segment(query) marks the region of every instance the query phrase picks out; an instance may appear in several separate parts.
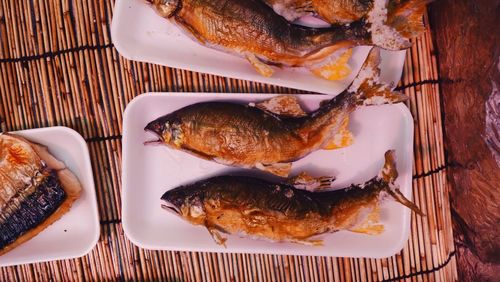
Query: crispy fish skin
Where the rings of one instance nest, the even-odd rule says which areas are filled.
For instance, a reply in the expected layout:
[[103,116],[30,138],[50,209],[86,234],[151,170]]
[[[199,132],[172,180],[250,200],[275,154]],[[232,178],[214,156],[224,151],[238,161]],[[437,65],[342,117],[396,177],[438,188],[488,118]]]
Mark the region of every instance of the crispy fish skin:
[[172,17],[176,23],[194,36],[197,40],[206,45],[229,50],[243,55],[254,54],[261,60],[274,64],[290,66],[299,66],[310,60],[317,60],[318,55],[322,58],[325,54],[317,54],[321,49],[339,44],[338,48],[355,45],[369,44],[370,34],[362,21],[349,27],[340,25],[331,28],[323,29],[309,28],[289,23],[283,18],[276,15],[269,7],[257,0],[181,0],[181,6]]
[[[271,76],[273,71],[268,65],[293,66],[310,66],[318,63],[327,58],[340,49],[348,48],[360,45],[370,45],[392,50],[399,50],[409,48],[411,44],[408,39],[401,35],[391,27],[387,27],[385,22],[362,18],[347,25],[333,25],[328,28],[313,28],[296,25],[289,22],[284,18],[278,15],[268,6],[259,0],[149,0],[153,7],[161,16],[171,19],[199,42],[209,47],[226,50],[244,57],[254,66],[256,70],[265,76]],[[397,23],[407,29],[412,29],[414,24],[401,21]]]
[[6,206],[6,210],[10,211],[8,216],[0,215],[0,250],[10,244],[27,231],[34,228],[54,213],[67,197],[66,193],[57,179],[53,171],[47,171],[42,183],[35,188],[31,193],[21,196],[21,199],[15,199]]
[[322,244],[320,240],[311,240],[310,237],[320,234],[342,230],[372,234],[380,234],[384,228],[378,221],[380,194],[384,191],[390,195],[397,201],[410,208],[419,214],[424,215],[414,204],[403,196],[395,186],[394,182],[397,176],[393,151],[388,151],[385,156],[385,165],[380,174],[362,185],[353,185],[347,188],[333,191],[315,192],[298,189],[287,183],[274,183],[255,178],[242,176],[219,176],[200,181],[193,184],[172,189],[163,194],[164,208],[177,214],[192,224],[205,226],[219,244],[224,244],[225,240],[218,232],[263,238],[274,241],[286,241],[314,245]]
[[48,152],[47,148],[16,135],[3,132],[0,136],[0,255],[9,251],[36,235],[58,219],[69,210],[74,201],[80,196],[81,186],[77,178],[67,169],[63,163],[57,160]]
[[[298,103],[292,96],[277,97],[256,105],[247,105],[223,102],[208,102],[191,105],[161,117],[149,123],[145,128],[159,136],[161,142],[173,148],[191,153],[199,157],[227,165],[260,169],[281,176],[287,176],[292,162],[301,158],[314,151],[322,148],[327,149],[349,145],[349,142],[340,143],[335,146],[330,146],[335,140],[352,139],[347,127],[350,113],[360,104],[398,103],[406,99],[404,95],[391,91],[389,87],[378,82],[378,69],[379,51],[375,48],[370,54],[358,77],[346,91],[321,105],[319,109],[310,113],[303,112]],[[290,111],[278,113],[277,109]],[[282,108],[272,107],[273,103]]]

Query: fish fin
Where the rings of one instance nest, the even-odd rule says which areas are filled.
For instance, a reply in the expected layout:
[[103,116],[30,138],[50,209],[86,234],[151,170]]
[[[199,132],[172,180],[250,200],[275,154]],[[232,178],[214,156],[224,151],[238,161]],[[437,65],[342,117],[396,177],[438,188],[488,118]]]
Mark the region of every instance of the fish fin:
[[425,216],[425,214],[419,207],[404,196],[398,188],[394,187],[391,189],[387,189],[388,194],[392,196],[396,201],[402,204],[412,210],[416,213],[421,216]]
[[380,49],[376,48],[372,48],[360,71],[346,91],[355,93],[358,105],[372,105],[389,104],[402,102],[408,100],[407,96],[399,92],[391,90],[392,86],[380,81],[380,70],[379,66],[380,62]]
[[422,16],[425,9],[425,5],[431,1],[425,0],[408,0],[401,3],[387,6],[385,0],[375,0],[372,7],[366,16],[366,20],[369,26],[368,30],[370,31],[372,44],[381,48],[389,50],[400,50],[409,48],[412,45],[409,39],[419,34],[423,31],[423,21]]
[[293,96],[289,95],[280,95],[264,101],[255,104],[255,108],[256,107],[261,109],[278,115],[292,117],[302,117],[308,115],[302,108],[299,103],[297,98]]
[[323,244],[323,240],[316,240],[298,239],[291,239],[290,242],[296,243],[309,246],[322,246]]
[[396,165],[395,156],[395,150],[390,150],[385,153],[385,161],[383,169],[382,169],[377,177],[387,184],[384,190],[393,198],[398,202],[414,211],[416,213],[421,216],[425,216],[425,213],[422,212],[418,206],[417,206],[403,195],[394,182],[398,176]]
[[245,56],[246,58],[258,73],[265,77],[269,77],[273,75],[274,71],[271,67],[263,62],[252,53],[247,53]]
[[292,163],[285,163],[265,164],[257,163],[255,167],[261,170],[277,175],[277,176],[286,177],[289,175],[292,165]]
[[328,80],[341,80],[345,78],[350,75],[351,69],[348,62],[352,55],[352,48],[350,48],[337,57],[330,57],[319,63],[310,67],[310,71],[317,76],[324,78]]
[[227,240],[221,233],[219,229],[216,227],[206,223],[205,226],[215,242],[219,245],[223,245],[225,248],[227,247],[225,243]]
[[380,220],[380,208],[378,204],[375,204],[373,208],[370,212],[360,223],[355,225],[352,229],[348,229],[353,232],[366,234],[373,235],[381,234],[384,230],[384,225],[379,222]]
[[314,177],[310,175],[306,172],[301,172],[300,174],[287,180],[287,182],[293,186],[298,189],[303,189],[309,191],[317,191],[323,189],[327,189],[331,188],[334,181],[335,177],[324,176],[322,177]]
[[403,37],[409,38],[417,36],[425,30],[425,26],[423,20],[423,15],[426,10],[426,5],[434,0],[409,0],[405,1],[402,1],[398,4],[389,5],[394,2],[389,2],[387,24],[397,30]]
[[351,132],[348,128],[349,122],[349,117],[346,117],[340,127],[338,131],[323,147],[323,149],[328,150],[332,150],[349,146],[353,144],[354,140],[354,138]]
[[394,183],[394,182],[398,176],[398,172],[396,166],[395,150],[389,150],[387,151],[386,151],[384,156],[385,160],[384,165],[382,169],[379,173],[378,177],[382,179],[384,182],[389,183]]

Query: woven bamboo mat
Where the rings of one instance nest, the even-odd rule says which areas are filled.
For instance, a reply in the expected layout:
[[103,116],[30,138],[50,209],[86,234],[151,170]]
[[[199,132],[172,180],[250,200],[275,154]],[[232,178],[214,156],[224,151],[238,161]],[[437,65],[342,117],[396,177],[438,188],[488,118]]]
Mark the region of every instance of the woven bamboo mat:
[[300,281],[304,280],[369,281],[410,279],[447,281],[456,280],[457,276],[448,193],[445,157],[442,132],[443,128],[436,59],[430,30],[414,41],[414,47],[408,51],[402,81],[398,87],[410,97],[408,105],[414,117],[415,127],[413,194],[416,204],[424,210],[426,217],[412,217],[410,238],[401,253],[386,259],[358,259],[323,257],[229,254],[186,252],[148,251],[135,247],[125,238],[121,223],[120,192],[122,115],[127,103],[139,94],[151,91],[239,92],[270,93],[298,93],[294,90],[174,69],[155,65],[129,61],[120,57],[110,41],[110,27],[114,2],[93,0],[74,1],[4,0],[0,5],[0,116],[4,117],[8,131],[59,125],[71,127],[81,133],[87,141],[90,150],[99,204],[101,236],[97,246],[86,256],[78,259],[0,268],[0,281],[59,280],[173,280],[231,281],[236,280]]

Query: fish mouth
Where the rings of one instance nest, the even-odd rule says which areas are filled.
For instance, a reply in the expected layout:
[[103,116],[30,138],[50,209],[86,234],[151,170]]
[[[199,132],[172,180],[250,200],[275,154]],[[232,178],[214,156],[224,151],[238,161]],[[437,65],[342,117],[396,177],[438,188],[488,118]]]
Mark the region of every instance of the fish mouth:
[[176,206],[169,202],[165,202],[164,204],[161,204],[161,207],[169,212],[173,213],[177,215],[181,215],[181,213],[180,209]]
[[144,144],[145,145],[158,145],[163,143],[164,141],[162,136],[160,132],[161,132],[160,125],[159,127],[158,123],[150,122],[144,129],[145,131],[154,134],[157,138],[157,139],[145,141]]
[[163,143],[163,140],[160,138],[159,138],[155,140],[148,140],[143,142],[144,145],[159,145]]

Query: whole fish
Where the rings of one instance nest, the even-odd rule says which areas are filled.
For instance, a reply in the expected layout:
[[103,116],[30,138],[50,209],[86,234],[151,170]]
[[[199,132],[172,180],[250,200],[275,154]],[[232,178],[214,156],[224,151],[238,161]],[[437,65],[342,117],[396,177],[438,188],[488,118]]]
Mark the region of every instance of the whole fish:
[[224,102],[204,102],[191,105],[156,119],[148,124],[144,129],[156,134],[160,139],[146,143],[166,144],[171,148],[188,152],[202,158],[226,165],[260,169],[281,176],[287,176],[291,168],[293,162],[319,149],[334,149],[352,144],[352,135],[348,129],[349,114],[359,105],[394,103],[406,100],[406,96],[397,92],[392,92],[388,85],[382,84],[378,81],[379,69],[378,70],[379,50],[374,48],[358,75],[349,88],[339,95],[328,101],[324,101],[317,111],[305,113],[294,96],[279,96],[257,104],[243,104]]
[[310,237],[325,233],[346,230],[368,234],[380,234],[385,228],[379,221],[381,193],[385,192],[397,201],[421,215],[424,215],[417,206],[403,196],[394,183],[397,173],[393,150],[385,153],[385,164],[379,175],[361,185],[354,185],[340,190],[315,192],[299,189],[288,183],[274,183],[255,178],[242,176],[219,176],[200,181],[193,184],[179,187],[165,192],[161,198],[164,202],[161,207],[173,212],[194,225],[204,225],[218,244],[225,244],[226,239],[219,232],[267,239],[273,241],[286,241],[312,245],[320,245],[322,240],[311,240]]
[[[267,4],[278,14],[292,22],[304,16],[311,15],[317,15],[329,23],[333,24],[337,24],[341,23],[345,24],[354,22],[366,17],[370,17],[369,13],[375,10],[387,9],[388,19],[390,21],[400,17],[405,21],[418,23],[422,21],[422,16],[426,5],[433,0],[337,0],[262,0]],[[421,30],[417,28],[413,28],[413,36],[416,36]],[[391,23],[388,23],[389,26],[395,26]],[[373,13],[373,16],[377,13]]]
[[66,168],[64,164],[53,157],[45,147],[31,142],[19,136],[5,133],[0,135],[0,255],[9,251],[36,235],[58,219],[69,210],[72,204],[79,196],[81,189],[81,185],[74,175]]
[[[303,66],[308,67],[320,63],[338,50],[360,45],[378,46],[385,49],[396,50],[406,49],[411,46],[409,38],[401,34],[408,30],[421,29],[422,22],[406,22],[404,17],[395,22],[384,13],[384,9],[374,10],[375,16],[363,18],[348,25],[334,25],[328,28],[313,28],[293,24],[275,13],[270,7],[260,0],[147,0],[162,17],[170,19],[200,43],[208,47],[224,50],[245,57],[259,73],[265,76],[270,76],[274,71],[270,65],[297,67]],[[389,26],[385,24],[393,22],[394,26]]]

